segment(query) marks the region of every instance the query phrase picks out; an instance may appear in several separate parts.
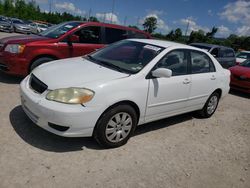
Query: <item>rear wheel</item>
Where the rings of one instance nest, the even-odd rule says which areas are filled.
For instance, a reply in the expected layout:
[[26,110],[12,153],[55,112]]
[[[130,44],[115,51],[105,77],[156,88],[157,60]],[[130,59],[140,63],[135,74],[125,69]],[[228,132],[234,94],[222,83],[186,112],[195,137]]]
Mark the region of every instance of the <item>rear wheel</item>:
[[101,145],[107,148],[119,147],[127,143],[128,139],[130,138],[134,131],[136,127],[137,121],[137,116],[135,111],[131,106],[127,105],[123,104],[125,105],[120,105],[113,108],[104,113],[98,122],[95,129],[94,136],[97,142]]
[[198,111],[198,115],[203,118],[208,118],[212,116],[216,110],[219,102],[220,96],[218,92],[214,92],[208,99],[202,110]]
[[38,66],[44,63],[46,63],[54,60],[56,60],[50,57],[42,57],[40,58],[39,58],[33,62],[31,66],[30,67],[30,72],[36,68]]

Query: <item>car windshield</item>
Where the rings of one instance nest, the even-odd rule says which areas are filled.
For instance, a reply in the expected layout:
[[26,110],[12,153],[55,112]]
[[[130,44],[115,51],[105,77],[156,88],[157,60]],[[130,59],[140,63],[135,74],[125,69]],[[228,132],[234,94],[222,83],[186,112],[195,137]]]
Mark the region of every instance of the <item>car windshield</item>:
[[240,65],[244,67],[249,67],[250,69],[250,60],[247,60],[245,61]]
[[113,44],[96,52],[95,52],[90,55],[86,56],[90,61],[94,62],[115,70],[129,74],[133,74],[137,73],[141,70],[153,59],[165,48],[141,42],[133,41],[129,40],[125,40]]
[[0,17],[0,21],[3,22],[10,22],[10,20],[6,18],[2,17]]
[[240,52],[236,54],[236,56],[237,58],[250,59],[250,51],[249,53],[245,52]]
[[38,25],[39,27],[47,29],[49,27],[47,25],[39,24]]
[[53,26],[47,29],[47,30],[40,33],[39,34],[39,35],[50,38],[54,38],[54,39],[58,38],[69,31],[75,28],[81,24],[81,22],[66,22],[68,23],[63,23],[56,25]]
[[12,20],[14,24],[23,24],[25,23],[20,20]]

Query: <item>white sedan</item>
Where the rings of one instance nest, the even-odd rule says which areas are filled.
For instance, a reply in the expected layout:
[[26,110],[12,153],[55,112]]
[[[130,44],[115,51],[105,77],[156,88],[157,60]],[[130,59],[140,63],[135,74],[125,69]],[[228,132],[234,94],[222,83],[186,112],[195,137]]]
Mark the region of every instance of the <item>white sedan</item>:
[[195,111],[204,118],[210,117],[216,110],[219,100],[227,94],[229,90],[230,72],[222,67],[212,55],[200,49],[186,45],[165,41],[141,39],[131,39],[118,42],[91,54],[86,56],[56,61],[41,65],[21,82],[21,98],[23,110],[34,123],[52,133],[67,137],[85,137],[92,136],[102,145],[106,147],[117,147],[126,143],[135,130],[136,126],[175,115]]

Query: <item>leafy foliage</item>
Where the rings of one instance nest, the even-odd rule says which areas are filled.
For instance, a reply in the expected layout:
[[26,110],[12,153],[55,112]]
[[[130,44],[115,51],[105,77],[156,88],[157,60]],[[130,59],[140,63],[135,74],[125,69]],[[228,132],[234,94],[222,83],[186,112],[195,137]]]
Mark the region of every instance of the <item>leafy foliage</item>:
[[[0,0],[0,15],[3,15],[9,17],[13,17],[25,20],[38,20],[47,22],[55,24],[57,24],[65,21],[78,20],[86,21],[87,19],[84,17],[73,15],[69,13],[65,12],[61,13],[57,12],[42,12],[39,7],[34,0],[33,1],[19,0]],[[93,21],[98,22],[98,19],[95,17],[90,17],[89,21]]]
[[145,31],[149,33],[153,33],[157,27],[157,18],[153,17],[147,17],[144,22],[143,25]]
[[178,28],[174,31],[175,30],[171,30],[167,35],[164,35],[160,33],[155,33],[154,32],[153,37],[165,40],[174,41],[182,43],[189,44],[195,42],[207,43],[214,44],[231,47],[236,51],[240,49],[249,50],[250,50],[250,36],[238,36],[233,34],[226,38],[227,39],[217,38],[214,37],[218,30],[218,28],[214,27],[213,27],[211,31],[206,33],[202,30],[194,31],[191,32],[189,36],[183,36],[180,28]]

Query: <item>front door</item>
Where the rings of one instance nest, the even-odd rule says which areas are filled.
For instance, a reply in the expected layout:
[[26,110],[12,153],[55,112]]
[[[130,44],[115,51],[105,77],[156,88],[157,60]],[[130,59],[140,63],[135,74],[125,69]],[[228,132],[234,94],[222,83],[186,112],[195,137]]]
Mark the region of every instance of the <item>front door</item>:
[[68,38],[66,38],[62,41],[58,43],[58,47],[64,59],[65,58],[76,57],[85,55],[104,47],[104,45],[102,39],[101,31],[101,27],[93,26],[87,26],[89,27],[84,27],[80,29],[73,34],[71,35],[74,35],[79,38],[79,41],[76,41],[72,42],[72,45],[69,45],[68,41],[67,43]]
[[166,55],[159,61],[154,69],[161,68],[166,68],[172,70],[172,77],[168,78],[154,78],[149,80],[149,88],[147,106],[145,121],[147,122],[159,119],[184,112],[187,105],[187,102],[191,85],[191,77],[188,73],[188,52],[185,50],[175,50],[170,52]]

